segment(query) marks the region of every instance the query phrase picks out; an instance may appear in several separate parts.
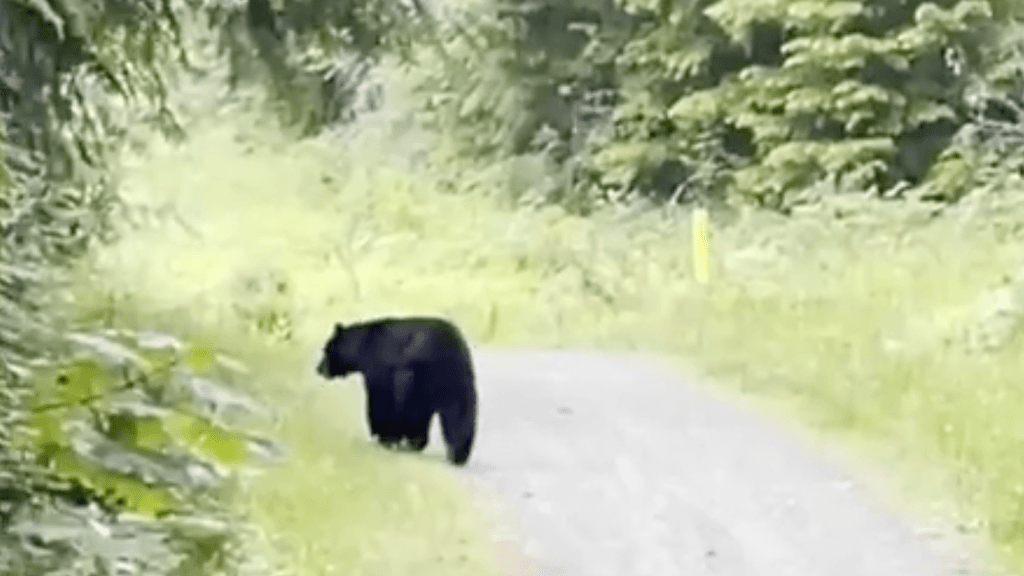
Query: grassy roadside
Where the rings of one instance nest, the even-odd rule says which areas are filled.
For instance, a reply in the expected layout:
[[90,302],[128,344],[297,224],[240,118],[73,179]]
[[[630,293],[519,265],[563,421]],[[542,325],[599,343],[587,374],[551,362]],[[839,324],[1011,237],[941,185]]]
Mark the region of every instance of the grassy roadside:
[[181,149],[167,147],[127,169],[125,183],[128,199],[153,208],[134,217],[145,224],[114,245],[97,252],[83,269],[77,307],[87,319],[115,325],[157,327],[215,344],[245,361],[252,372],[251,388],[276,414],[271,432],[288,449],[288,459],[251,478],[240,503],[259,529],[282,575],[473,575],[498,574],[481,514],[454,482],[442,458],[385,458],[365,438],[362,391],[350,382],[329,386],[313,374],[317,351],[333,321],[359,305],[355,301],[335,307],[334,298],[349,299],[350,278],[327,263],[346,228],[337,222],[338,206],[322,208],[332,186],[324,158],[305,160],[303,146],[282,145],[275,137],[250,139],[230,128],[214,127]]
[[[316,388],[307,371],[325,326],[335,319],[390,313],[440,312],[454,317],[477,342],[555,346],[569,344],[664,351],[684,357],[718,381],[756,396],[777,399],[813,430],[837,433],[872,456],[894,462],[893,475],[919,487],[924,465],[936,492],[985,532],[1015,567],[1024,566],[1024,533],[1020,530],[1024,431],[1016,424],[1024,399],[1013,377],[1022,369],[1018,333],[1020,281],[1005,279],[1020,270],[1023,241],[1011,224],[1020,211],[1003,205],[933,219],[926,210],[896,215],[893,208],[853,211],[847,219],[811,213],[783,222],[755,215],[714,232],[715,276],[709,287],[691,281],[686,213],[606,213],[582,220],[553,209],[509,212],[485,194],[487,180],[453,194],[439,193],[446,166],[414,165],[356,143],[293,142],[233,118],[201,129],[183,149],[166,148],[130,166],[125,178],[130,200],[174,208],[187,228],[169,219],[97,255],[98,287],[110,298],[144,297],[143,308],[165,317],[187,317],[191,325],[238,331],[289,334],[292,339],[261,349],[263,387],[279,400],[284,416],[281,432],[297,454],[292,463],[263,477],[254,488],[251,510],[300,573],[368,573],[383,566],[396,575],[427,567],[447,574],[478,573],[486,557],[470,508],[427,464],[377,458],[363,445],[357,391]],[[403,554],[378,557],[381,541],[404,534]],[[468,560],[434,559],[431,545]],[[323,482],[328,476],[353,488],[337,491]],[[987,341],[1000,345],[989,353],[977,349]]]
[[[827,437],[840,440],[874,463],[874,473],[887,475],[887,487],[900,489],[909,507],[957,522],[963,532],[981,536],[1018,573],[1024,566],[1023,465],[1016,455],[1024,445],[1024,431],[1017,423],[1024,401],[1015,377],[1024,366],[1020,337],[1024,308],[1023,241],[1013,222],[1022,215],[1012,200],[993,198],[992,206],[972,205],[908,230],[905,219],[879,213],[859,224],[833,223],[816,243],[820,248],[780,262],[772,283],[784,289],[772,295],[753,290],[754,282],[724,275],[714,294],[689,314],[702,333],[701,339],[677,340],[670,348],[690,353],[710,375],[755,395],[784,399],[785,410]],[[721,256],[727,258],[732,247],[724,243]]]
[[[1024,444],[1024,432],[1016,423],[1024,401],[1015,377],[1024,366],[1021,356],[1021,239],[984,228],[985,217],[966,227],[953,214],[925,225],[896,242],[870,240],[896,234],[903,226],[883,216],[870,228],[836,226],[816,242],[821,249],[805,251],[790,247],[792,257],[774,261],[776,269],[745,277],[737,272],[720,274],[709,293],[691,301],[673,320],[695,327],[692,334],[663,338],[663,350],[680,353],[718,384],[754,398],[754,402],[795,420],[815,439],[860,459],[860,470],[882,497],[906,507],[924,520],[954,526],[975,543],[991,547],[1015,574],[1024,569],[1024,534],[1021,530],[1022,465],[1017,455]],[[744,254],[726,236],[718,245],[720,260],[740,260]]]
[[259,574],[297,575],[498,575],[487,534],[479,530],[485,520],[467,500],[462,489],[452,483],[448,467],[439,456],[423,458],[394,458],[366,442],[362,413],[363,398],[357,385],[326,385],[312,374],[309,347],[296,342],[273,342],[229,324],[211,325],[196,321],[187,313],[154,310],[145,295],[122,294],[114,303],[104,291],[84,291],[78,304],[85,313],[118,326],[160,328],[225,349],[244,362],[253,377],[248,386],[272,412],[270,434],[285,445],[286,460],[260,469],[246,480],[237,506],[255,525],[259,544],[249,544],[274,565]]

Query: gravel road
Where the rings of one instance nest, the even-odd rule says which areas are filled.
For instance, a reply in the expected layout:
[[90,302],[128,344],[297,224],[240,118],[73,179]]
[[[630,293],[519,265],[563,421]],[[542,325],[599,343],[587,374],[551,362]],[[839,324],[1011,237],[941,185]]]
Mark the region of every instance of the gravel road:
[[[576,351],[476,351],[481,402],[478,442],[469,465],[459,473],[479,492],[481,505],[492,506],[511,522],[495,537],[515,560],[512,576],[692,576],[702,574],[776,576],[934,576],[982,574],[874,502],[844,473],[782,430],[746,410],[729,406],[687,385],[669,365],[647,357]],[[436,436],[430,450],[441,450]]]

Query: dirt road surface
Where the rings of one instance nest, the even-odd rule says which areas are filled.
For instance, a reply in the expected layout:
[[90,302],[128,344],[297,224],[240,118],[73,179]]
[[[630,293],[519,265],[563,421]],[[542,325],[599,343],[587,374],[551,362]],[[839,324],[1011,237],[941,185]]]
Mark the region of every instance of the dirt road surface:
[[[469,465],[459,473],[479,492],[481,505],[494,507],[510,523],[494,537],[516,558],[510,576],[694,576],[707,574],[737,576],[939,576],[986,574],[969,565],[947,545],[935,541],[875,503],[856,482],[781,429],[748,411],[729,406],[686,384],[668,364],[648,357],[577,351],[475,351],[481,398],[479,440]],[[431,451],[441,450],[435,425]]]

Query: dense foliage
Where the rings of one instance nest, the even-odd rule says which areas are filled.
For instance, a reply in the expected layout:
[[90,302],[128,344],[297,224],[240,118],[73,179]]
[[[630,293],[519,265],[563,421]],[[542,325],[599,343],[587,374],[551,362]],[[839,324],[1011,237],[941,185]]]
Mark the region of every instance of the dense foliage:
[[237,363],[206,348],[187,345],[166,334],[106,330],[65,334],[66,346],[50,345],[48,356],[37,355],[29,365],[5,362],[3,418],[0,422],[0,457],[5,465],[0,480],[0,570],[9,574],[161,574],[192,575],[236,572],[252,545],[240,537],[244,534],[223,498],[231,484],[231,469],[275,453],[273,445],[240,427],[242,416],[259,414],[259,406],[219,382],[234,377],[239,369]]
[[[348,77],[358,78],[359,66],[400,42],[401,19],[408,10],[393,2],[292,2],[279,11],[268,1],[147,0],[86,2],[79,0],[0,0],[0,574],[170,574],[179,576],[268,571],[257,563],[261,556],[229,502],[237,470],[274,454],[273,445],[251,432],[260,406],[237,391],[244,368],[215,351],[160,334],[119,331],[92,325],[71,326],[61,303],[63,271],[96,242],[114,238],[119,201],[111,167],[135,127],[155,126],[171,137],[184,135],[170,102],[181,74],[208,75],[222,64],[211,56],[209,26],[220,31],[220,52],[229,58],[232,82],[269,79],[288,119],[308,131],[343,116]],[[334,65],[344,57],[358,67]],[[255,57],[246,57],[251,46],[259,48]]]
[[258,0],[239,2],[208,0],[200,7],[210,29],[219,31],[218,48],[227,55],[230,67],[229,84],[234,87],[246,80],[257,80],[271,88],[273,98],[286,121],[299,127],[304,134],[313,134],[325,125],[350,120],[353,101],[356,91],[374,63],[387,53],[409,57],[419,28],[415,14],[426,12],[418,1],[408,5],[394,0],[352,0],[341,2],[322,0],[301,0],[285,2]]
[[1022,84],[1020,51],[1023,37],[1009,5],[984,0],[885,2],[869,0],[706,0],[675,2],[639,0],[553,2],[505,0],[498,5],[473,7],[478,25],[471,36],[455,29],[449,32],[451,50],[463,56],[465,73],[460,81],[435,77],[425,86],[442,85],[429,108],[442,123],[454,124],[466,150],[487,156],[558,150],[555,161],[573,160],[573,184],[601,197],[632,190],[657,198],[721,198],[727,195],[777,209],[815,200],[807,191],[874,190],[878,195],[899,194],[910,184],[923,196],[952,201],[979,183],[974,178],[984,161],[976,151],[996,139],[1001,147],[1016,129]]

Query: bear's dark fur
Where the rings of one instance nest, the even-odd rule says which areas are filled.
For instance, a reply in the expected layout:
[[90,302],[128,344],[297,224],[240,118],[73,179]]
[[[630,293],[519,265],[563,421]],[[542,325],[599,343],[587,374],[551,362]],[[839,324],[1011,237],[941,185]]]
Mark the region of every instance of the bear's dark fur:
[[370,432],[383,446],[393,446],[406,438],[412,450],[421,451],[426,447],[431,419],[434,413],[439,413],[449,462],[463,466],[468,460],[476,433],[477,399],[474,370],[468,345],[457,327],[446,319],[431,317],[387,317],[344,326],[338,322],[323,348],[323,355],[315,371],[324,378],[344,377],[357,371],[363,375],[367,397],[367,414]]

